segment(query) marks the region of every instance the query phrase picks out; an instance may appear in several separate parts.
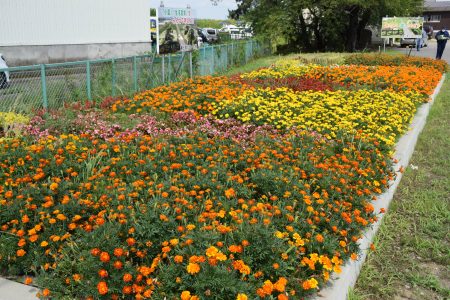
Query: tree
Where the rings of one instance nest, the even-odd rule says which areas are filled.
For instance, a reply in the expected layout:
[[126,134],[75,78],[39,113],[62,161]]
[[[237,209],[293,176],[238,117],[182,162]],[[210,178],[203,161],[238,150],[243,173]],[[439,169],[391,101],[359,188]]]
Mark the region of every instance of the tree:
[[317,51],[354,51],[358,48],[364,47],[363,42],[363,33],[366,26],[371,24],[376,25],[380,23],[382,16],[390,15],[405,16],[417,15],[421,12],[423,5],[423,0],[236,0],[238,8],[230,12],[230,17],[236,19],[244,19],[252,23],[255,32],[273,39],[275,38],[282,39],[291,49]]

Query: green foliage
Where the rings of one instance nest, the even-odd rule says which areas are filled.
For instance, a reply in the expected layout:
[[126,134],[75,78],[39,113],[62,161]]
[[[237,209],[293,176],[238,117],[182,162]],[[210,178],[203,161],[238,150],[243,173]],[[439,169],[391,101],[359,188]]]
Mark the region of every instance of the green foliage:
[[334,50],[341,51],[345,50],[352,51],[358,48],[364,48],[367,42],[363,35],[365,26],[371,24],[380,24],[382,15],[395,15],[410,16],[419,13],[423,0],[410,0],[406,1],[400,0],[388,1],[364,0],[321,0],[317,1],[307,0],[289,0],[280,2],[268,0],[237,0],[238,8],[230,12],[230,16],[237,19],[244,18],[252,23],[256,33],[270,37],[272,41],[280,42],[284,39],[287,44],[294,46],[290,50],[312,50],[327,51]]
[[231,19],[226,20],[208,19],[197,19],[196,21],[196,25],[200,28],[213,28],[218,29],[222,28],[224,24],[231,24],[236,25],[236,21]]

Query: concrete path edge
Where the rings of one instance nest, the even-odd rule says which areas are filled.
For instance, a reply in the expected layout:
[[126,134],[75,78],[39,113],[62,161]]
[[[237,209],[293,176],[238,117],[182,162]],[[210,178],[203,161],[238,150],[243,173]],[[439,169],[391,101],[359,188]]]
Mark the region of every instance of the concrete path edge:
[[[390,188],[385,192],[377,197],[372,203],[377,213],[381,208],[385,208],[387,213],[395,192],[401,180],[403,173],[399,171],[401,167],[405,168],[409,165],[409,161],[413,153],[419,136],[425,125],[430,109],[441,89],[446,77],[445,73],[432,94],[430,102],[424,104],[420,106],[410,126],[410,130],[401,137],[396,145],[394,157],[398,161],[393,167],[397,175],[394,181],[390,181]],[[361,252],[357,261],[348,261],[342,268],[342,273],[338,275],[334,274],[330,280],[328,285],[318,292],[318,294],[312,299],[321,300],[342,300],[347,299],[350,288],[353,288],[359,275],[360,271],[369,251],[370,246],[380,226],[384,214],[381,214],[376,222],[367,230],[363,234],[363,238],[358,241]]]

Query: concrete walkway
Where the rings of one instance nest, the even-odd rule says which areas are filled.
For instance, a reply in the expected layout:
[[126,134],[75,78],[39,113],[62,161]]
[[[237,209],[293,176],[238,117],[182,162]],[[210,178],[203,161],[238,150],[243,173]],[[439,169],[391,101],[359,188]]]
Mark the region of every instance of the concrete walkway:
[[[437,48],[437,44],[436,40],[433,39],[428,41],[428,47],[421,48],[418,52],[414,47],[411,51],[411,56],[425,57],[434,58],[436,57]],[[443,55],[442,59],[448,61],[446,62],[450,64],[450,41],[448,41],[445,49]],[[410,50],[409,48],[397,48],[394,50],[404,54],[408,54]]]
[[33,287],[24,285],[13,281],[0,278],[0,300],[37,300],[36,294],[38,293],[38,289]]

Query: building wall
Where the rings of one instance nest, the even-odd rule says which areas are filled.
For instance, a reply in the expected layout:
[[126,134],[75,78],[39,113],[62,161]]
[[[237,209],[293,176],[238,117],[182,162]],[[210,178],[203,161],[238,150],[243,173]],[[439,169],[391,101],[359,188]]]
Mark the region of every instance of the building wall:
[[95,44],[48,45],[26,46],[12,46],[0,47],[0,51],[7,60],[9,67],[38,64],[44,64],[62,62],[85,60],[91,60],[103,58],[111,58],[129,56],[144,54],[151,50],[151,43],[99,43]]
[[441,16],[441,18],[439,22],[427,22],[425,19],[425,24],[427,25],[431,25],[433,28],[435,32],[441,29],[442,28],[448,28],[446,29],[450,30],[450,11],[440,12],[435,11],[431,12],[424,12],[423,14],[424,16],[439,15]]
[[0,46],[49,45],[116,43],[123,43],[150,42],[149,28],[150,0],[131,0],[127,1],[121,0],[0,0]]

